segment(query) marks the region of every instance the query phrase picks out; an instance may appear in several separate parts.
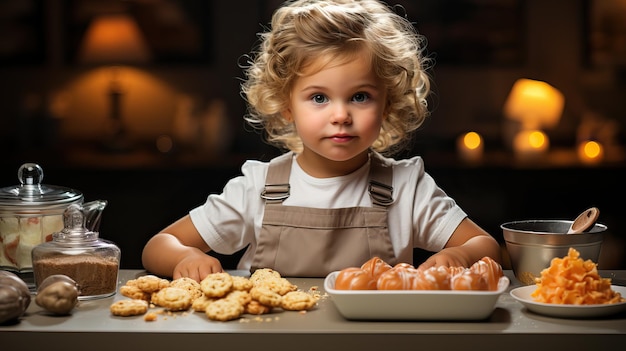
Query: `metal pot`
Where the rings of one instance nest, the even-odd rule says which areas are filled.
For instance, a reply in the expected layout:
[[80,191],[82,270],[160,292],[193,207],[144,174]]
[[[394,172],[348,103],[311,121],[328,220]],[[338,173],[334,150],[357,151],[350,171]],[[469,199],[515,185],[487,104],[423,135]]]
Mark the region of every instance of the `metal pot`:
[[550,266],[551,260],[556,257],[566,257],[570,246],[579,252],[582,259],[590,259],[597,264],[599,258],[604,232],[608,229],[605,225],[596,223],[588,232],[577,234],[566,234],[573,221],[565,220],[526,220],[505,223],[501,225],[507,251],[509,255],[513,271],[517,279],[521,282],[528,285],[535,283],[535,278],[539,277],[542,270]]
[[33,273],[31,253],[32,249],[39,244],[52,240],[51,234],[60,231],[64,228],[63,213],[70,204],[83,204],[83,193],[70,188],[42,184],[43,176],[43,170],[39,165],[32,163],[25,163],[19,169],[17,173],[20,184],[15,186],[0,188],[0,269],[19,273]]

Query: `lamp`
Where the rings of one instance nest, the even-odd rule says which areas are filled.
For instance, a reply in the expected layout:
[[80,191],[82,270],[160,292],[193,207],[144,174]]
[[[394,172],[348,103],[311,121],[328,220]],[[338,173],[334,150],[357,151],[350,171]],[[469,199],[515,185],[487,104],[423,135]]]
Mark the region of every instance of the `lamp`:
[[110,102],[110,113],[111,133],[110,138],[105,144],[105,148],[110,151],[125,151],[130,148],[123,122],[122,113],[122,100],[124,92],[120,65],[129,64],[138,64],[148,62],[151,58],[151,53],[141,32],[136,22],[128,14],[108,14],[96,17],[89,25],[80,47],[78,60],[82,63],[96,65],[106,65],[111,66],[110,73],[110,80],[107,92]]
[[507,118],[511,120],[519,123],[520,129],[513,141],[513,148],[517,155],[522,157],[535,156],[544,152],[549,148],[549,139],[541,129],[554,127],[559,122],[564,106],[564,98],[561,92],[547,83],[542,81],[526,79],[519,79],[514,84],[509,94],[504,106],[504,113]]

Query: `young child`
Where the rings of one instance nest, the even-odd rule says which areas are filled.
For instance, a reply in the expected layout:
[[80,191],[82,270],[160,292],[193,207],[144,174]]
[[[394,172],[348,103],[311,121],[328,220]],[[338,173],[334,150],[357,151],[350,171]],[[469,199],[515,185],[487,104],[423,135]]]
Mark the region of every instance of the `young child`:
[[268,162],[246,161],[242,168],[242,175],[229,181],[221,194],[210,194],[206,202],[150,239],[143,251],[143,267],[155,274],[176,278],[186,276],[199,281],[210,273],[223,271],[220,262],[206,253],[213,250],[222,254],[231,254],[246,248],[237,269],[273,268],[285,276],[323,277],[332,271],[360,265],[375,255],[392,265],[402,262],[413,263],[413,248],[436,252],[417,268],[423,269],[440,265],[467,267],[486,255],[500,261],[500,249],[497,241],[468,218],[465,212],[439,188],[426,172],[421,157],[399,160],[380,156],[400,149],[427,116],[426,97],[429,91],[421,38],[407,20],[377,0],[301,0],[288,2],[274,13],[270,31],[262,34],[260,48],[249,63],[242,89],[249,105],[248,122],[265,130],[269,141],[290,151]]

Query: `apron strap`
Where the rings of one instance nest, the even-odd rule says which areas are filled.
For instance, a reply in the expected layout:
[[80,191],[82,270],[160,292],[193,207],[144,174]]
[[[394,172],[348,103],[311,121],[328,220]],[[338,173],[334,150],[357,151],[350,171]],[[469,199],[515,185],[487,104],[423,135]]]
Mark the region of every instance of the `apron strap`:
[[[260,196],[268,203],[281,203],[290,196],[290,191],[289,179],[293,156],[293,152],[288,152],[271,160],[267,171],[265,187]],[[386,207],[390,205],[394,202],[393,198],[392,175],[393,177],[392,165],[384,160],[382,156],[376,152],[372,152],[370,159],[369,185],[368,189],[372,201],[375,206],[382,207]]]
[[290,190],[289,179],[293,156],[293,152],[288,152],[271,160],[267,171],[265,187],[261,194],[261,198],[265,199],[267,203],[281,203],[290,196]]
[[377,152],[370,152],[370,159],[369,187],[368,188],[372,202],[375,206],[386,207],[390,205],[394,202],[393,195],[393,189],[392,184],[393,172],[392,165],[388,162]]

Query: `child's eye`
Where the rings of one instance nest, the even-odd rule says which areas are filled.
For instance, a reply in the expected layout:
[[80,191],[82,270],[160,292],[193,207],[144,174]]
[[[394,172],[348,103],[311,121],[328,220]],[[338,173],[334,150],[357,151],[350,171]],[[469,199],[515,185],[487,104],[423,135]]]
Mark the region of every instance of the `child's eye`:
[[356,102],[365,102],[369,100],[369,95],[366,93],[358,93],[354,95],[352,99]]
[[314,103],[321,104],[325,103],[328,101],[327,97],[321,94],[316,94],[311,97],[311,99]]

